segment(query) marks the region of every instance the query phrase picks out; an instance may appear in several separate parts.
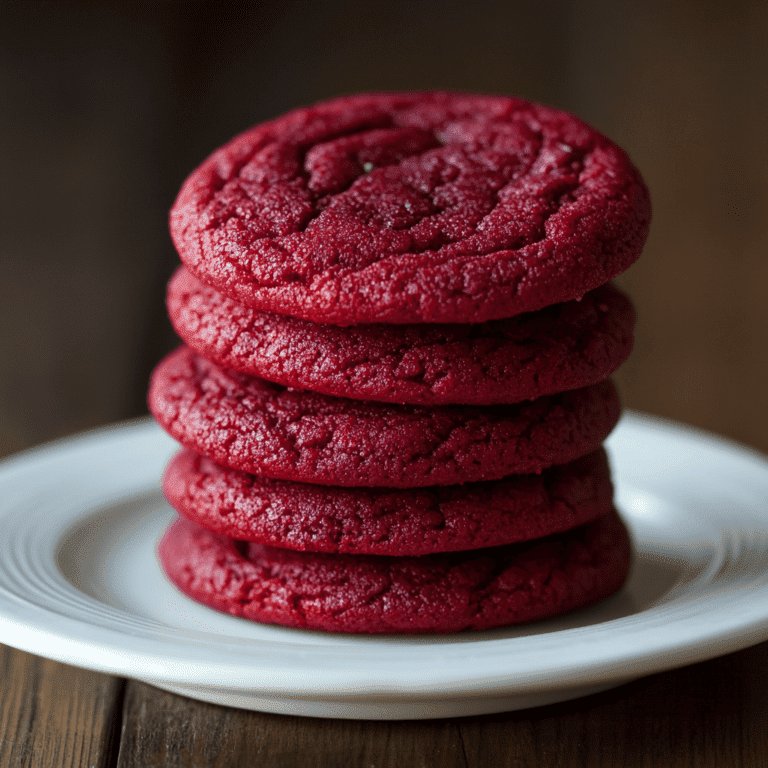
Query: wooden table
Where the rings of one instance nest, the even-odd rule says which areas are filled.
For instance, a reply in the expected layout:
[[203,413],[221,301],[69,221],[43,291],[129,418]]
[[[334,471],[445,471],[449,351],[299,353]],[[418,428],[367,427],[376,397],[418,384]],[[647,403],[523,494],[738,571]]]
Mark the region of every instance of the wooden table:
[[69,766],[98,767],[195,766],[279,768],[349,766],[369,768],[411,768],[565,766],[760,768],[768,767],[768,641],[757,646],[688,667],[644,678],[609,691],[569,702],[528,710],[487,716],[424,721],[365,721],[316,719],[241,711],[194,701],[136,682],[82,670],[0,645],[0,766],[54,768]]
[[[0,284],[0,455],[143,412],[148,369],[173,342],[162,314],[163,283],[175,265],[164,216],[181,179],[211,148],[248,124],[322,97],[369,88],[448,88],[514,93],[573,109],[627,148],[647,179],[654,201],[654,227],[644,256],[623,283],[637,303],[640,319],[635,353],[618,377],[626,405],[705,427],[768,452],[768,357],[759,354],[768,339],[765,244],[766,101],[768,5],[754,0],[689,3],[568,2],[555,14],[551,3],[486,3],[487,18],[471,3],[410,3],[405,24],[399,2],[292,4],[265,0],[223,14],[216,3],[5,3],[0,80],[5,100],[0,133],[9,155],[0,257],[6,254]],[[347,766],[616,766],[767,767],[768,754],[768,642],[708,662],[653,676],[580,700],[521,712],[443,721],[379,722],[310,719],[239,711],[188,700],[141,684],[66,666],[0,646],[0,766]]]

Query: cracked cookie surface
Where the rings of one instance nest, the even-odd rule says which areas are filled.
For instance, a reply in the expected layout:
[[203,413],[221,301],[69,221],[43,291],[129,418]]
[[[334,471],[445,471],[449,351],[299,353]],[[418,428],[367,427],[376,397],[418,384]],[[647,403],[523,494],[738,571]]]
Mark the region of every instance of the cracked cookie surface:
[[226,468],[184,449],[170,463],[163,478],[163,490],[168,501],[177,511],[204,528],[231,538],[294,550],[387,555],[415,555],[484,548],[542,537],[579,526],[612,510],[612,487],[606,454],[602,449],[569,464],[545,469],[541,475],[519,475],[496,481],[406,490],[331,487],[269,479]]
[[163,360],[153,372],[148,401],[156,421],[183,445],[223,465],[264,476],[325,485],[405,488],[498,479],[508,475],[536,472],[555,464],[564,464],[597,449],[619,419],[620,405],[616,389],[610,380],[576,390],[513,405],[428,407],[356,401],[305,391],[297,391],[253,377],[222,369],[183,346]]
[[226,297],[180,268],[169,283],[167,302],[169,315],[178,334],[196,353],[225,367],[281,384],[354,399],[427,405],[512,403],[585,386],[608,377],[630,354],[633,342],[634,310],[628,297],[607,284],[587,294],[582,300],[559,304],[517,317],[480,324],[363,325],[344,328],[253,310]]
[[255,308],[340,325],[371,323],[477,322],[511,316],[577,298],[623,271],[637,258],[649,231],[650,205],[646,186],[624,152],[607,138],[569,114],[514,98],[428,92],[348,96],[297,110],[248,130],[211,155],[185,182],[170,214],[171,235],[184,264],[199,278],[239,302]]
[[354,633],[441,633],[486,629],[543,619],[593,603],[616,592],[625,581],[631,564],[628,533],[615,512],[583,527],[532,542],[469,552],[413,558],[299,552],[238,542],[206,530],[183,518],[175,519],[159,545],[159,557],[168,577],[182,592],[198,602],[230,614],[261,622],[299,628]]

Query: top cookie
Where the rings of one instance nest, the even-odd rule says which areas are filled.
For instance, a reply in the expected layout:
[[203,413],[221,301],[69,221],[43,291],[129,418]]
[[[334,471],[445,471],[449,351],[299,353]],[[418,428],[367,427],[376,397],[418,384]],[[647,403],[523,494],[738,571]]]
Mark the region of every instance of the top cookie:
[[294,111],[245,132],[214,153],[185,182],[170,214],[171,235],[185,265],[204,282],[249,307],[337,325],[368,323],[477,322],[511,316],[577,298],[624,270],[637,258],[647,236],[650,214],[648,193],[639,174],[620,147],[569,114],[513,98],[429,92],[397,94],[366,94],[338,99]]

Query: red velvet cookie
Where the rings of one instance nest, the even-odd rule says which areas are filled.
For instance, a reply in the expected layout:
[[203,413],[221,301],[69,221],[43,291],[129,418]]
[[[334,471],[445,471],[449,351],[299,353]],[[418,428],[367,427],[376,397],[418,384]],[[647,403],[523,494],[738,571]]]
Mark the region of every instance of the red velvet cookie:
[[355,399],[428,405],[459,403],[470,404],[511,403],[585,386],[608,377],[629,356],[633,341],[634,310],[629,299],[616,289],[606,285],[587,294],[580,302],[572,301],[508,319],[479,324],[366,325],[343,328],[246,308],[202,283],[182,267],[169,283],[167,306],[172,323],[183,340],[200,355],[224,367],[290,386]]
[[607,457],[602,449],[566,465],[548,468],[540,475],[517,475],[498,481],[405,490],[331,487],[269,479],[225,468],[185,449],[174,458],[165,472],[163,487],[167,500],[177,511],[204,528],[235,539],[294,550],[386,555],[417,555],[484,548],[537,538],[579,526],[612,510],[612,487]]
[[182,260],[196,276],[237,301],[257,309],[343,325],[370,323],[477,322],[507,317],[580,297],[627,268],[638,257],[648,233],[650,210],[648,193],[637,170],[615,144],[571,115],[514,98],[427,92],[356,95],[299,109],[248,130],[214,153],[185,182],[171,212],[171,233]]
[[358,633],[448,633],[470,629],[479,630],[548,618],[594,602],[615,593],[626,580],[631,559],[628,535],[618,516],[613,512],[584,527],[531,542],[471,552],[413,558],[297,552],[253,544],[245,545],[208,531],[183,518],[178,518],[166,533],[159,547],[159,557],[168,577],[186,596],[223,612],[264,623],[319,630]]
[[609,380],[581,389],[514,405],[478,406],[406,406],[348,400],[307,391],[299,392],[243,374],[226,371],[183,347],[165,358],[155,369],[150,386],[149,407],[159,424],[184,445],[226,466],[269,477],[326,485],[406,487],[453,484],[500,478],[510,474],[537,472],[548,466],[565,463],[596,449],[618,421],[620,406],[616,390]]

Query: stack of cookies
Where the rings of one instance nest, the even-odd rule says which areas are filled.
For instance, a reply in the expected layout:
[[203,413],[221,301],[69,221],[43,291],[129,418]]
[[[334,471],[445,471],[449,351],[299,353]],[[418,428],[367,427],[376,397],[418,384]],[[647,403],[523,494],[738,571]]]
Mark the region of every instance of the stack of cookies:
[[629,572],[630,548],[627,533],[613,507],[609,467],[601,444],[619,419],[619,400],[609,377],[631,352],[634,312],[630,301],[607,282],[637,259],[647,235],[650,213],[647,189],[624,153],[609,140],[568,114],[512,98],[428,92],[350,96],[295,111],[249,130],[213,154],[185,183],[171,213],[171,234],[184,264],[169,283],[168,312],[185,345],[161,362],[153,375],[148,403],[157,421],[184,446],[165,472],[164,491],[179,515],[160,542],[160,560],[171,582],[195,600],[233,615],[286,626],[360,633],[450,632],[495,627],[549,617],[602,599],[620,588]]

